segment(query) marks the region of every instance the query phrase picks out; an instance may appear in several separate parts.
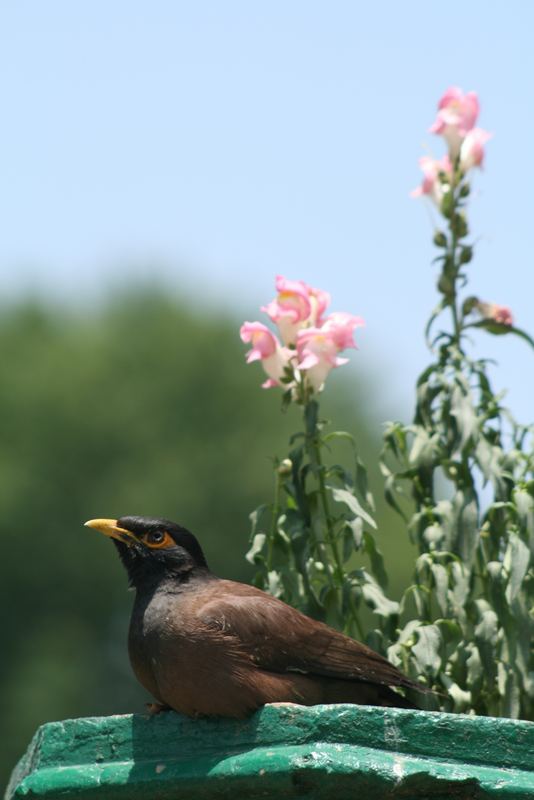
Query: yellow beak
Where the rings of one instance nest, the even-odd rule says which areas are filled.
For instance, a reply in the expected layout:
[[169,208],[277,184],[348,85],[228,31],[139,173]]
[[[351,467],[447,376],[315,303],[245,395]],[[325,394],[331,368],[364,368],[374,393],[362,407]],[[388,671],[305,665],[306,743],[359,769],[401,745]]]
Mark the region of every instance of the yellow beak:
[[117,520],[109,519],[93,519],[84,523],[85,526],[96,530],[107,536],[118,540],[127,544],[132,544],[132,540],[136,541],[134,534],[127,530],[119,527],[117,524]]

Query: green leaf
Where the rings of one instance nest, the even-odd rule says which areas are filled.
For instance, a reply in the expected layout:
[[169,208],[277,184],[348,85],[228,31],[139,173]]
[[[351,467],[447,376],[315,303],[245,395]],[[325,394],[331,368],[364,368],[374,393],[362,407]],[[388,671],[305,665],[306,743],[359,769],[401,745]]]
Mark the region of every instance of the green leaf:
[[365,569],[358,569],[353,572],[357,577],[357,581],[361,589],[366,604],[373,609],[376,614],[385,618],[398,615],[399,611],[399,604],[395,601],[389,600],[384,593],[376,581],[369,575]]
[[466,603],[469,592],[469,573],[462,563],[455,561],[450,565],[450,569],[452,582],[452,595],[455,605],[455,612],[458,617],[462,611]]
[[501,707],[501,712],[502,716],[514,718],[518,718],[520,714],[520,694],[516,676],[511,666],[500,661],[498,665],[498,686],[499,692],[502,698]]
[[262,504],[249,514],[249,519],[251,520],[251,524],[252,534],[255,534],[260,521],[262,516],[269,506]]
[[490,608],[482,611],[479,623],[475,626],[475,641],[477,645],[487,681],[492,682],[496,669],[496,656],[495,647],[497,642],[498,630],[498,619],[496,613]]
[[362,518],[369,525],[374,529],[377,527],[375,522],[371,516],[364,510],[355,496],[350,492],[348,490],[339,488],[331,485],[327,485],[327,489],[331,492],[335,501],[348,507],[354,516]]
[[484,477],[485,481],[491,480],[496,482],[501,480],[503,471],[502,466],[502,460],[503,452],[501,448],[491,444],[485,436],[481,436],[478,440],[476,445],[475,454],[476,459]]
[[365,500],[370,508],[375,512],[375,505],[373,495],[369,489],[367,471],[361,460],[356,455],[355,474],[355,479],[356,485],[360,494]]
[[518,328],[488,319],[484,319],[464,327],[469,328],[481,328],[494,335],[498,335],[513,334],[523,339],[534,349],[534,340],[524,331]]
[[382,588],[386,588],[388,583],[388,579],[384,564],[384,560],[382,554],[378,548],[372,534],[366,531],[363,533],[364,543],[364,549],[370,559],[372,571],[378,582]]
[[434,580],[435,597],[442,616],[446,616],[448,605],[447,600],[448,584],[449,582],[447,570],[441,564],[433,563],[431,566],[431,570]]
[[288,409],[291,404],[292,400],[292,391],[287,389],[282,395],[281,404],[281,409],[283,413]]
[[383,435],[386,445],[390,447],[393,453],[397,458],[401,458],[406,452],[406,431],[403,425],[398,422],[386,422],[384,428],[384,433]]
[[415,430],[415,434],[410,451],[409,458],[410,464],[417,466],[426,466],[430,465],[436,461],[439,455],[439,434],[435,433],[430,436],[428,432],[423,426],[414,426]]
[[452,459],[456,458],[460,456],[465,446],[478,430],[479,425],[475,410],[470,393],[456,384],[451,392],[451,398],[450,415],[455,418],[460,439],[457,446],[458,454],[453,454]]
[[440,669],[442,660],[439,651],[442,643],[442,639],[440,631],[436,624],[420,626],[416,631],[417,639],[417,643],[412,647],[412,652],[416,659],[418,668],[422,674],[429,672],[433,675],[436,675]]
[[280,575],[277,571],[271,570],[273,571],[268,572],[267,579],[267,590],[272,596],[276,597],[280,597],[283,592],[283,587],[281,581]]
[[513,494],[513,500],[516,506],[520,523],[528,539],[533,557],[534,557],[534,498],[528,490],[524,489],[516,489]]
[[[408,517],[397,502],[395,497],[396,489],[395,477],[392,473],[388,475],[385,475],[384,490],[384,494],[386,501],[392,509],[393,508],[406,523],[408,521]],[[382,465],[381,470],[384,476],[384,468]]]
[[323,437],[323,442],[326,443],[333,439],[339,439],[337,438],[348,440],[354,446],[354,436],[350,433],[346,431],[334,431],[327,434]]
[[357,517],[351,520],[347,520],[345,524],[347,528],[351,533],[353,539],[354,549],[359,550],[362,544],[363,536],[363,522],[361,518]]
[[466,662],[467,672],[467,685],[471,688],[474,686],[479,684],[483,676],[483,669],[479,651],[477,647],[472,642],[468,646],[470,654]]
[[458,490],[455,495],[453,501],[453,507],[455,511],[457,523],[457,534],[455,551],[469,567],[472,563],[474,558],[479,536],[478,523],[478,504],[476,495],[473,490],[469,489],[464,491]]
[[447,651],[453,652],[463,638],[463,632],[461,627],[457,621],[444,618],[442,619],[437,619],[435,622],[439,629],[442,637],[442,642]]
[[453,538],[456,532],[456,513],[451,500],[440,500],[435,506],[432,513],[439,519],[440,525],[443,531],[443,537],[440,543],[441,550],[452,550]]
[[422,619],[425,615],[425,608],[428,600],[429,590],[427,587],[417,584],[411,584],[405,591],[402,597],[400,605],[400,613],[403,614],[407,609],[410,599],[414,601],[416,612],[416,616]]
[[453,701],[453,708],[454,712],[459,713],[467,711],[472,703],[472,697],[471,692],[461,689],[447,674],[442,674],[440,677],[442,682]]
[[434,549],[441,543],[444,537],[444,530],[442,526],[437,524],[433,524],[426,527],[423,532],[423,538],[427,545]]
[[264,533],[258,533],[253,536],[251,547],[250,547],[245,556],[246,560],[254,564],[258,564],[265,560],[262,553],[267,537]]
[[341,623],[342,624],[340,604],[340,597],[334,587],[330,586],[325,586],[321,593],[321,602],[326,612],[326,618],[327,622],[337,628]]
[[401,666],[403,662],[403,656],[407,649],[411,648],[415,642],[415,632],[421,625],[420,620],[410,620],[399,632],[396,642],[388,647],[387,652],[388,659],[396,666]]
[[517,534],[510,534],[508,546],[504,558],[504,566],[509,574],[508,584],[505,592],[507,600],[510,604],[516,599],[528,569],[530,561],[530,552],[528,547],[520,538]]
[[344,563],[348,561],[354,553],[356,548],[355,549],[354,538],[351,529],[346,525],[344,525],[341,531],[342,553],[342,562]]
[[325,473],[325,478],[329,480],[333,478],[337,478],[344,486],[350,490],[352,490],[352,477],[350,473],[342,466],[338,464],[334,464],[326,468]]

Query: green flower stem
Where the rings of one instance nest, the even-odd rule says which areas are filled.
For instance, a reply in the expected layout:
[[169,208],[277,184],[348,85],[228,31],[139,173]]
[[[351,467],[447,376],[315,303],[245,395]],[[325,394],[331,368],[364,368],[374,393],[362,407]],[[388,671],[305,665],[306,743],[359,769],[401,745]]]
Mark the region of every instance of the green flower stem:
[[362,642],[365,642],[366,638],[362,625],[360,621],[358,611],[355,604],[354,599],[352,592],[351,591],[350,598],[350,608],[352,613],[352,617],[354,621],[357,631],[359,637]]
[[[333,555],[338,583],[338,589],[342,586],[344,577],[343,568],[338,549],[334,531],[334,524],[330,510],[324,475],[324,469],[321,456],[320,447],[320,440],[317,422],[317,415],[309,413],[309,406],[313,403],[317,406],[316,401],[313,401],[305,407],[305,414],[306,432],[309,450],[314,462],[316,463],[319,488],[319,493],[326,525],[327,540]],[[307,422],[312,417],[314,421],[310,431]]]
[[272,508],[271,525],[268,543],[267,564],[267,571],[270,572],[272,568],[272,560],[274,540],[277,532],[278,519],[280,514],[280,493],[283,476],[280,474],[278,465],[275,470],[275,475],[274,496]]
[[449,254],[452,263],[453,271],[451,299],[451,306],[452,320],[454,331],[454,342],[459,348],[460,342],[460,326],[458,316],[458,294],[456,286],[456,282],[458,277],[458,265],[456,259],[456,250],[458,246],[458,238],[455,231],[456,213],[456,187],[453,180],[451,187],[451,191],[453,196],[452,210],[449,219],[449,228],[451,236]]
[[462,326],[458,312],[457,285],[458,274],[460,267],[457,257],[458,239],[458,235],[456,229],[457,219],[457,208],[460,189],[461,191],[461,178],[457,184],[456,177],[459,166],[459,156],[454,165],[450,190],[452,194],[452,209],[449,217],[450,245],[448,254],[452,264],[453,270],[451,298],[451,310],[453,323],[454,337],[454,342],[460,350]]

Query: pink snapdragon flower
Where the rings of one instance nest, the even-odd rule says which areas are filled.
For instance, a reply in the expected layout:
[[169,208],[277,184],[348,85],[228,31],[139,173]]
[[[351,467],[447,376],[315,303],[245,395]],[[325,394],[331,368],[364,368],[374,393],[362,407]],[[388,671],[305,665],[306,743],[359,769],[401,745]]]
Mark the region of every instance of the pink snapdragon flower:
[[259,322],[246,322],[241,326],[240,333],[242,341],[252,345],[246,356],[247,364],[260,359],[268,378],[262,385],[263,388],[269,388],[280,385],[280,380],[293,354],[286,348],[281,346],[276,336],[263,324]]
[[452,176],[452,166],[448,154],[441,159],[437,160],[426,156],[421,157],[419,161],[420,166],[423,173],[423,180],[420,186],[415,189],[411,192],[411,197],[419,197],[427,194],[439,208],[440,207],[447,184],[442,182],[440,177],[440,173],[444,173],[448,176]]
[[304,373],[309,385],[316,391],[320,391],[331,369],[347,363],[348,359],[339,356],[339,352],[349,347],[356,348],[353,336],[354,328],[365,325],[362,319],[345,313],[339,312],[329,316],[321,327],[312,327],[299,331],[297,338],[297,351],[298,359],[297,368]]
[[365,327],[365,322],[361,317],[355,316],[345,312],[332,312],[325,320],[321,330],[330,332],[339,350],[350,348],[358,349],[354,340],[354,330],[358,327]]
[[509,307],[500,305],[495,303],[487,303],[479,301],[477,305],[478,310],[484,318],[511,327],[514,323],[513,313]]
[[348,348],[357,348],[354,339],[354,329],[365,324],[361,318],[342,312],[335,312],[324,318],[324,313],[331,299],[327,292],[311,287],[303,281],[291,281],[282,276],[276,276],[277,297],[263,309],[278,326],[285,346],[281,345],[276,335],[261,322],[245,322],[240,329],[241,340],[253,344],[247,355],[247,363],[260,359],[269,379],[263,384],[264,388],[280,385],[285,374],[284,387],[291,391],[292,398],[299,403],[304,402],[309,393],[305,390],[320,391],[330,370],[347,363],[348,359],[340,357],[339,353]]
[[429,131],[443,136],[448,143],[450,153],[453,158],[458,155],[462,141],[475,126],[479,112],[479,101],[475,92],[469,92],[465,94],[457,87],[449,87],[438,103],[438,114]]
[[320,324],[324,312],[330,300],[329,294],[321,290],[312,288],[302,281],[295,281],[289,280],[282,276],[276,276],[276,283],[277,297],[261,310],[267,313],[273,322],[277,324],[284,344],[293,346],[296,342],[297,334],[302,328]]
[[461,145],[460,152],[460,166],[463,172],[466,172],[473,167],[482,167],[485,153],[484,148],[485,143],[491,138],[492,134],[480,128],[474,128],[468,132]]

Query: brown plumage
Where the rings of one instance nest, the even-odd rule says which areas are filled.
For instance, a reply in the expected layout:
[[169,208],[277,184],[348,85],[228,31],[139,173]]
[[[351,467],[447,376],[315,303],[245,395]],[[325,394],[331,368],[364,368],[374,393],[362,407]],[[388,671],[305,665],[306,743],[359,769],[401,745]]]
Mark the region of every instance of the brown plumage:
[[139,681],[161,705],[188,715],[214,715],[228,717],[244,717],[266,703],[287,702],[309,705],[324,703],[350,703],[405,707],[415,706],[389,687],[403,687],[425,691],[370,648],[307,616],[260,590],[245,584],[217,578],[209,570],[200,546],[193,535],[170,521],[137,517],[124,517],[118,520],[92,520],[87,524],[113,538],[136,592],[129,633],[129,650],[132,666]]

